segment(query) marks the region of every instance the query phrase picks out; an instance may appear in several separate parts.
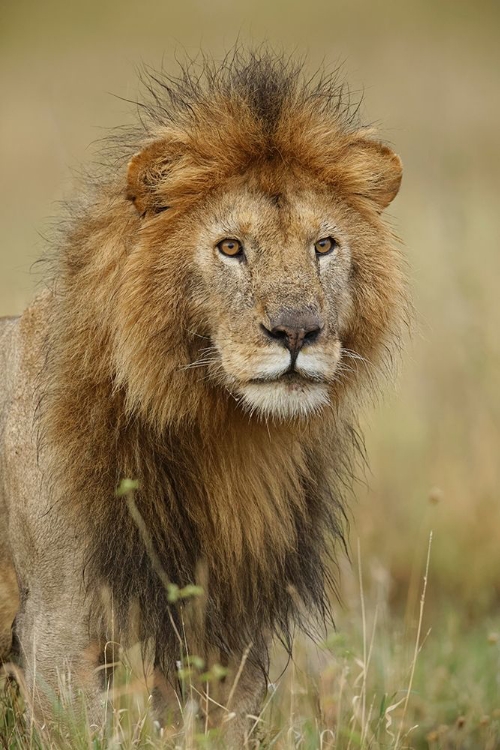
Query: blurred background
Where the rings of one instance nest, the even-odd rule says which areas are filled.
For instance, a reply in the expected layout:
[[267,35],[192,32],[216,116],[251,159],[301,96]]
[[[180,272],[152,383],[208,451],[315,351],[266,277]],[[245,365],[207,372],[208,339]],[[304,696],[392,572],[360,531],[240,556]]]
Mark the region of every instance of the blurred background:
[[[278,49],[308,55],[310,68],[342,66],[355,96],[364,91],[363,121],[378,125],[381,134],[402,157],[405,169],[402,191],[390,209],[392,224],[404,243],[416,313],[413,333],[405,348],[399,380],[367,418],[365,426],[370,467],[351,504],[354,570],[359,539],[366,591],[383,596],[392,612],[415,612],[431,528],[433,539],[425,615],[437,631],[444,606],[468,629],[496,615],[500,599],[500,387],[500,285],[499,134],[500,6],[499,2],[417,0],[413,2],[342,0],[143,0],[139,2],[108,0],[0,1],[0,171],[0,227],[0,314],[20,313],[42,280],[31,264],[44,250],[43,236],[58,213],[58,200],[72,193],[73,171],[94,158],[92,143],[104,136],[107,127],[129,122],[136,110],[122,99],[138,98],[137,68],[143,63],[176,71],[175,57],[195,56],[200,47],[217,58],[236,42],[258,44],[265,40]],[[344,608],[349,607],[354,590],[348,563],[343,563]]]

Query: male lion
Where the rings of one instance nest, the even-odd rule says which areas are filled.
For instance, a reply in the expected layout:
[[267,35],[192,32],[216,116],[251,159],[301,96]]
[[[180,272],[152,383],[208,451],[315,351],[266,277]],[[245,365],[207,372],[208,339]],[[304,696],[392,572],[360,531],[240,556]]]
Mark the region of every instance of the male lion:
[[[175,682],[182,637],[191,653],[227,666],[226,695],[232,698],[226,739],[231,746],[243,746],[249,713],[256,713],[266,685],[269,645],[274,634],[289,644],[294,623],[306,627],[310,613],[326,616],[330,545],[342,536],[342,488],[351,463],[356,408],[395,348],[404,307],[404,282],[399,254],[381,214],[397,193],[401,178],[401,160],[354,121],[333,79],[307,80],[299,67],[271,54],[236,56],[219,67],[205,62],[201,75],[185,72],[178,80],[154,75],[150,81],[151,101],[141,107],[140,126],[118,138],[121,153],[70,209],[55,256],[52,284],[19,319],[1,323],[0,461],[2,533],[2,592],[12,592],[0,606],[3,652],[15,610],[15,635],[30,695],[36,684],[35,715],[50,716],[50,691],[57,691],[58,673],[68,668],[74,685],[83,690],[92,722],[102,722],[103,655],[108,642],[149,644],[155,664],[157,710]],[[171,587],[196,583],[203,586],[198,612],[173,601]],[[133,501],[115,492],[123,477],[137,481]]]

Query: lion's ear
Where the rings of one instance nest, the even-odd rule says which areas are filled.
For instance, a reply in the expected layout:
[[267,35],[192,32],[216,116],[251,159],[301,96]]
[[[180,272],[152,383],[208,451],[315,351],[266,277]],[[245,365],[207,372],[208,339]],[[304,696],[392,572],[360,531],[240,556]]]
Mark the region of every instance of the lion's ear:
[[381,143],[365,138],[359,138],[350,145],[348,160],[351,178],[349,182],[351,191],[370,199],[375,203],[380,212],[388,206],[398,193],[402,177],[402,163],[400,157],[389,148]]
[[167,208],[162,202],[158,194],[157,189],[168,170],[168,166],[171,159],[169,144],[164,141],[158,141],[146,146],[132,157],[128,164],[127,179],[127,199],[133,202],[138,212],[142,215],[149,211],[158,212]]

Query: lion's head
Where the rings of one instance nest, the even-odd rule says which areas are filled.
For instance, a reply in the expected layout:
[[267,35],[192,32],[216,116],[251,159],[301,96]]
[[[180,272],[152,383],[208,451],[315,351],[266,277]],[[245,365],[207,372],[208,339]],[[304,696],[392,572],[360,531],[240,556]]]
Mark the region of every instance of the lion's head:
[[125,386],[130,407],[145,411],[162,424],[207,404],[209,391],[220,401],[233,400],[250,413],[283,420],[310,415],[337,401],[341,388],[368,368],[376,368],[392,333],[402,297],[398,255],[380,215],[398,192],[401,178],[400,159],[346,117],[339,94],[324,80],[315,87],[303,81],[299,71],[265,58],[218,71],[201,82],[188,79],[158,84],[167,103],[150,108],[140,149],[129,162],[126,195],[130,201],[132,229],[117,298],[118,312],[114,335],[114,352],[119,382]]

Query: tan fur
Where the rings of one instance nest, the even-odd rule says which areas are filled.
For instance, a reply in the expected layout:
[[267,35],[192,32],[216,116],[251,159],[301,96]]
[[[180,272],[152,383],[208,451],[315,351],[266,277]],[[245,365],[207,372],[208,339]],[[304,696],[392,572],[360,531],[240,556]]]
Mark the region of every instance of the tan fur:
[[[17,583],[6,533],[7,521],[7,510],[4,493],[0,491],[0,556],[0,662],[8,657],[11,645],[11,627],[19,604]],[[12,399],[14,369],[17,349],[15,340],[16,328],[16,318],[0,318],[0,372],[2,376],[2,386],[0,390],[0,441],[5,429],[5,416]],[[0,453],[0,481],[2,476],[2,457]]]
[[[0,547],[2,570],[12,571],[11,555],[20,584],[21,605],[15,622],[29,686],[36,673],[55,688],[57,671],[69,664],[77,685],[83,686],[95,722],[100,716],[98,657],[109,639],[130,643],[135,637],[150,644],[156,667],[156,695],[168,695],[179,651],[175,630],[186,626],[191,649],[211,661],[225,662],[234,675],[245,652],[246,665],[232,700],[236,717],[228,736],[233,747],[242,746],[247,713],[256,712],[265,684],[268,645],[275,632],[287,641],[293,621],[308,626],[304,609],[326,616],[330,537],[341,537],[342,486],[351,463],[356,411],[363,393],[372,389],[396,344],[404,303],[404,286],[398,252],[380,215],[398,191],[402,168],[398,157],[346,118],[330,81],[313,90],[302,82],[300,71],[267,56],[205,73],[205,84],[186,78],[175,84],[160,81],[142,131],[123,144],[126,161],[72,209],[54,264],[54,284],[17,323],[4,323],[2,345],[7,383],[1,403],[1,513],[8,521],[10,553]],[[311,310],[322,321],[318,339],[298,353],[295,376],[282,377],[289,364],[289,352],[264,332],[283,311]],[[166,600],[166,583],[182,586],[199,581],[205,590],[196,616]],[[221,255],[216,244],[225,237],[238,237],[245,247],[245,263]],[[333,236],[339,245],[329,257],[315,256],[314,243],[323,236]],[[114,492],[123,476],[139,481],[134,498],[118,498]],[[9,629],[10,608],[0,609],[0,633]],[[46,714],[49,704],[40,690],[38,706]],[[230,677],[219,700],[229,697]]]

